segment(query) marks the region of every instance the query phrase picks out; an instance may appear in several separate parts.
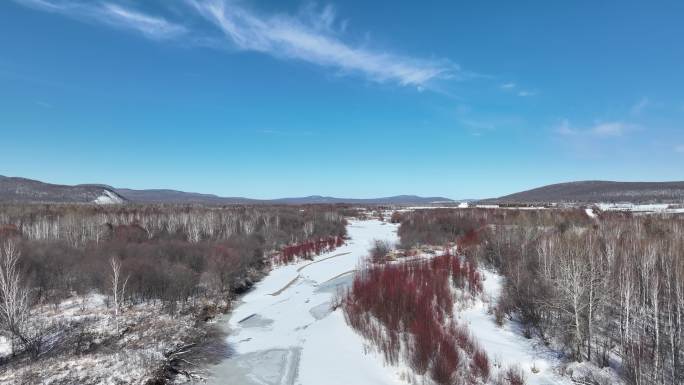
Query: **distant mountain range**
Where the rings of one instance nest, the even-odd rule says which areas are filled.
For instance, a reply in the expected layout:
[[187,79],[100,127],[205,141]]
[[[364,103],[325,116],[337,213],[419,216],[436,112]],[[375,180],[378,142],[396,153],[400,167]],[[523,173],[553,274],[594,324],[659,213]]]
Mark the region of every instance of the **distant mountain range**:
[[174,190],[155,189],[147,190],[116,189],[116,192],[130,201],[140,203],[188,203],[211,204],[227,205],[234,204],[289,204],[293,205],[306,204],[339,204],[343,203],[352,204],[427,204],[443,202],[454,202],[448,198],[438,197],[423,197],[412,195],[403,195],[387,197],[366,199],[350,198],[340,198],[314,195],[304,197],[282,198],[266,200],[254,199],[239,197],[222,197],[211,194],[192,193]]
[[196,204],[225,205],[248,204],[281,204],[285,205],[318,204],[367,204],[371,205],[388,204],[423,205],[438,203],[454,203],[451,199],[440,197],[423,197],[412,195],[403,195],[370,199],[342,198],[312,195],[313,196],[264,200],[236,197],[222,197],[211,194],[192,193],[174,190],[162,189],[137,190],[121,188],[114,188],[110,186],[97,184],[76,185],[74,186],[51,184],[24,178],[0,176],[0,202],[37,203],[91,203],[112,204],[129,202],[134,203]]
[[603,181],[578,181],[573,182],[553,184],[496,198],[482,200],[478,203],[573,203],[596,203],[600,202],[611,203],[627,202],[634,203],[684,203],[684,182],[680,181],[672,182],[625,182]]
[[[211,194],[195,193],[164,189],[139,190],[120,188],[99,184],[85,184],[72,186],[52,184],[24,178],[0,176],[0,202],[37,203],[93,203],[106,204],[135,203],[190,204],[226,205],[246,205],[269,204],[294,205],[311,204],[357,204],[378,205],[382,204],[409,205],[454,204],[458,202],[444,197],[423,197],[412,195],[402,195],[387,197],[363,199],[353,198],[341,198],[313,195],[312,196],[264,200],[239,197],[222,197]],[[525,203],[617,203],[621,202],[640,203],[684,203],[684,182],[623,182],[601,181],[579,181],[549,185],[496,198],[486,199],[477,202],[484,204]]]
[[123,203],[127,200],[118,194],[112,187],[103,185],[89,184],[70,186],[45,183],[38,181],[24,178],[0,176],[0,202],[36,203],[40,202],[63,203],[74,203],[89,202],[105,204],[110,203]]

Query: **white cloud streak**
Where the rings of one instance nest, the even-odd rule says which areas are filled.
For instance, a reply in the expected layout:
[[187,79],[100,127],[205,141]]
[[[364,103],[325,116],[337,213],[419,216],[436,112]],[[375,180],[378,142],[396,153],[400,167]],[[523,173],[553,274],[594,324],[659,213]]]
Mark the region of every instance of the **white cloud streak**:
[[608,122],[599,122],[590,127],[584,129],[573,127],[567,119],[564,119],[557,124],[553,129],[554,133],[564,136],[591,136],[603,138],[614,137],[618,137],[622,136],[636,127],[634,125],[618,121]]
[[499,86],[503,91],[510,92],[514,92],[516,96],[523,97],[529,97],[537,95],[537,91],[532,90],[520,89],[519,85],[513,82],[507,82],[505,83],[504,83]]
[[151,39],[160,40],[174,38],[186,33],[187,29],[183,26],[169,21],[163,17],[153,16],[115,4],[106,2],[68,0],[64,1],[50,0],[14,0],[18,3],[33,8],[49,12],[53,12],[87,21],[103,23],[114,27],[136,31]]
[[675,145],[674,151],[675,149],[675,152],[679,153],[684,154],[684,144],[676,146]]
[[538,93],[535,91],[522,90],[518,92],[518,96],[523,97],[535,96]]
[[598,136],[609,137],[622,136],[629,127],[627,124],[620,122],[607,122],[605,123],[600,123],[593,126],[590,130],[591,133]]
[[104,3],[102,7],[102,14],[105,16],[104,19],[114,24],[123,26],[137,30],[150,38],[172,38],[186,33],[187,31],[185,27],[168,21],[159,17],[154,17],[127,9],[115,4]]
[[644,97],[631,107],[630,112],[633,115],[639,115],[650,105],[650,101],[649,99]]
[[[455,65],[445,60],[420,59],[350,44],[342,39],[348,24],[346,20],[338,22],[333,6],[327,6],[318,11],[315,6],[308,6],[295,16],[280,14],[266,15],[258,13],[234,1],[224,0],[185,0],[182,4],[189,5],[185,12],[175,13],[176,18],[184,18],[179,21],[172,21],[162,16],[152,15],[121,5],[121,1],[51,0],[15,0],[15,2],[32,8],[64,15],[83,20],[135,31],[151,39],[158,40],[185,38],[185,42],[199,44],[203,41],[212,41],[212,46],[216,46],[216,27],[221,34],[219,44],[229,45],[245,51],[254,51],[282,59],[293,59],[336,70],[340,72],[360,75],[379,83],[391,82],[406,86],[414,86],[420,90],[427,88],[433,80],[468,76]],[[198,24],[198,19],[206,22]],[[214,28],[206,28],[207,23]],[[163,6],[169,3],[159,2]]]
[[281,58],[300,60],[321,66],[335,68],[343,72],[361,74],[376,82],[396,82],[402,85],[423,88],[432,80],[453,77],[459,68],[444,61],[434,60],[423,60],[360,47],[355,47],[342,41],[332,27],[335,22],[335,15],[332,7],[327,7],[319,14],[310,13],[308,18],[299,18],[286,15],[260,15],[233,2],[222,0],[188,0],[200,14],[220,28],[228,39],[241,50],[255,51]]

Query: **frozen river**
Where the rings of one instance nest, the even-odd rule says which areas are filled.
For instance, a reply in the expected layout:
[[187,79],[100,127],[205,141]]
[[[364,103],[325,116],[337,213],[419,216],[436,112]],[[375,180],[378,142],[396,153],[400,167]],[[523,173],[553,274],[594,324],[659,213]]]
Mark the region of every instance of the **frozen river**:
[[351,221],[346,229],[351,239],[344,245],[331,252],[318,256],[313,260],[275,268],[247,294],[232,312],[219,321],[221,326],[228,334],[228,343],[235,354],[209,370],[212,374],[208,384],[254,385],[387,384],[401,383],[399,369],[383,365],[381,356],[365,350],[363,339],[352,331],[346,324],[341,309],[331,312],[330,305],[338,290],[350,284],[355,270],[370,248],[374,239],[386,240],[393,243],[398,241],[396,225],[375,220]]
[[[409,368],[401,364],[397,367],[385,365],[381,356],[368,346],[346,323],[341,309],[332,312],[330,305],[337,293],[350,285],[354,273],[375,239],[398,243],[397,225],[374,220],[350,221],[347,230],[351,239],[342,247],[307,261],[275,268],[247,294],[231,313],[220,319],[219,324],[228,335],[227,342],[234,354],[217,365],[210,368],[209,384],[242,385],[294,385],[407,384]],[[487,303],[478,298],[467,307],[456,312],[455,316],[461,323],[465,323],[492,360],[503,364],[501,370],[510,366],[519,366],[526,374],[528,384],[543,385],[570,384],[569,379],[559,376],[557,372],[561,362],[556,353],[533,340],[524,338],[518,325],[513,321],[500,328],[495,324]],[[502,277],[490,271],[481,271],[485,277],[484,286],[486,296],[495,302],[501,289]]]

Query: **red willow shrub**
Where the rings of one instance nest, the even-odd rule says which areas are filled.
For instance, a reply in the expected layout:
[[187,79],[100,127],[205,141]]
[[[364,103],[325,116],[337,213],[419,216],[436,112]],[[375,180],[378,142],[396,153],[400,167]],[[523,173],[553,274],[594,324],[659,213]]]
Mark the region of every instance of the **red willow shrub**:
[[320,255],[321,253],[331,251],[344,244],[344,238],[337,236],[332,236],[327,238],[316,240],[311,240],[301,243],[283,247],[281,252],[273,258],[276,264],[285,264],[293,262],[298,258],[303,258],[310,259],[314,256]]
[[[464,326],[457,326],[453,321],[453,296],[452,287],[468,291],[474,294],[480,292],[482,285],[474,263],[462,260],[457,256],[445,254],[429,259],[401,263],[371,264],[356,276],[343,302],[343,307],[346,321],[365,338],[371,341],[390,364],[397,364],[401,356],[418,375],[429,375],[437,384],[449,384],[456,378],[479,378],[486,380],[489,375],[488,359],[484,353],[476,348],[476,344]],[[471,365],[464,364],[470,359]]]
[[479,377],[484,379],[488,379],[490,374],[490,367],[489,360],[485,352],[478,349],[473,356],[471,364],[473,368],[473,370],[477,372]]
[[508,369],[505,375],[505,380],[511,385],[524,385],[526,382],[525,374],[520,367],[513,367]]
[[21,232],[20,231],[16,225],[8,224],[0,224],[0,239],[6,239],[19,237],[21,236]]
[[474,246],[480,244],[480,237],[478,233],[477,229],[470,229],[461,236],[457,238],[457,243],[460,248],[466,248]]

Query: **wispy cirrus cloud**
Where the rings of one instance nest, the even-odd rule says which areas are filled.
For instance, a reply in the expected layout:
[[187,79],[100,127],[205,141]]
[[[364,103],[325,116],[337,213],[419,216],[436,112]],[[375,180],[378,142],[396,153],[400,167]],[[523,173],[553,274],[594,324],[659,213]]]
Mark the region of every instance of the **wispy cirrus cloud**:
[[590,128],[590,132],[595,135],[606,137],[617,136],[621,136],[633,126],[622,122],[607,122],[603,123],[599,123]]
[[13,0],[18,3],[32,8],[64,15],[91,22],[102,23],[114,27],[136,31],[151,39],[167,39],[177,37],[186,33],[188,28],[180,24],[170,21],[163,17],[151,15],[110,2],[67,0]]
[[680,144],[682,145],[678,145],[674,147],[675,152],[679,153],[684,154],[684,144]]
[[158,13],[183,7],[181,12],[170,12],[171,18],[147,13],[130,7],[131,3],[118,0],[103,1],[67,0],[13,0],[18,3],[32,8],[64,15],[87,21],[135,31],[155,40],[180,39],[187,43],[211,42],[211,46],[231,46],[244,51],[252,51],[287,60],[297,60],[332,69],[345,74],[356,74],[378,83],[394,83],[404,86],[414,86],[420,89],[427,88],[434,80],[462,78],[470,76],[448,60],[418,58],[367,47],[363,44],[353,44],[345,40],[348,23],[337,19],[335,10],[331,5],[319,9],[314,6],[305,7],[297,14],[266,14],[254,11],[241,3],[230,0],[185,0],[179,3],[155,2]]
[[137,30],[147,36],[153,38],[169,38],[184,34],[188,31],[184,26],[170,22],[164,18],[151,16],[125,8],[116,4],[104,3],[101,7],[106,20],[114,24],[123,26]]
[[532,90],[520,89],[518,88],[520,88],[516,83],[512,82],[508,82],[501,84],[499,87],[503,90],[509,92],[515,92],[516,95],[522,97],[528,97],[537,95],[537,91]]
[[619,137],[636,128],[636,126],[632,124],[618,121],[604,122],[598,122],[588,127],[583,128],[572,126],[567,119],[563,119],[553,127],[553,131],[557,134],[565,136],[590,136],[607,138],[608,137]]
[[646,108],[650,106],[651,102],[650,102],[649,98],[643,97],[636,103],[632,106],[630,110],[630,114],[635,115],[640,115]]
[[537,93],[536,91],[522,90],[517,93],[518,96],[523,97],[535,96]]
[[566,151],[573,157],[584,159],[604,159],[613,156],[619,153],[624,153],[625,149],[630,147],[635,137],[629,134],[636,131],[640,128],[635,125],[621,121],[612,121],[604,122],[598,121],[591,124],[578,126],[574,125],[567,119],[562,119],[552,126],[553,133],[552,140],[558,144],[560,149]]
[[458,67],[443,60],[432,60],[418,59],[352,45],[343,41],[338,33],[331,28],[335,21],[335,14],[332,7],[327,7],[319,14],[309,12],[308,17],[296,17],[282,14],[270,15],[263,15],[230,1],[222,0],[187,0],[201,15],[221,29],[230,42],[242,50],[259,52],[280,58],[300,60],[321,66],[335,68],[344,72],[363,74],[372,81],[383,82],[393,81],[403,85],[423,87],[434,79],[455,77],[459,72]]

